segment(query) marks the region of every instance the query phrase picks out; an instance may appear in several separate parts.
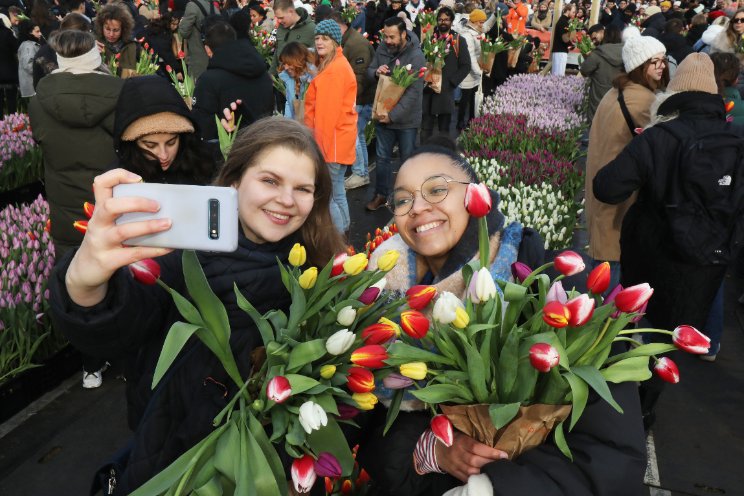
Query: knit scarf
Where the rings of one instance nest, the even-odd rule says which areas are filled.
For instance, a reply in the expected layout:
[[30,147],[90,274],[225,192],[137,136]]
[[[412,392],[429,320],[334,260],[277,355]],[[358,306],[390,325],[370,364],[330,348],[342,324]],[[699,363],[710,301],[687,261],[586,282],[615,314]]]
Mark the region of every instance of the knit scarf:
[[65,72],[75,74],[82,74],[94,72],[101,66],[102,60],[97,46],[94,46],[90,51],[79,56],[69,58],[59,55],[57,56],[59,68],[53,71],[53,73],[58,73]]

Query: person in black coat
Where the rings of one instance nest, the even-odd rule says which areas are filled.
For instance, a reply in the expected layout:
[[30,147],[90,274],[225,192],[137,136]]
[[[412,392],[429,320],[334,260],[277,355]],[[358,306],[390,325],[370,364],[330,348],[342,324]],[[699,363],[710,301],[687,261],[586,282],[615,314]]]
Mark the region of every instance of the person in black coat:
[[[126,457],[126,468],[117,479],[116,494],[130,494],[212,431],[212,420],[238,390],[211,352],[199,340],[191,339],[154,392],[149,388],[166,333],[173,323],[182,319],[170,295],[157,285],[143,285],[134,280],[126,265],[151,257],[161,266],[161,280],[185,296],[180,252],[162,248],[123,247],[122,242],[127,236],[159,232],[168,228],[168,223],[131,223],[125,232],[113,223],[121,213],[154,209],[152,202],[134,198],[112,199],[112,188],[118,184],[139,182],[142,178],[119,168],[95,178],[96,207],[81,247],[62,258],[49,281],[51,313],[56,328],[63,332],[77,348],[92,355],[123,358],[127,380],[127,401],[129,426],[136,430]],[[260,312],[288,308],[290,299],[281,281],[277,259],[286,264],[293,242],[304,243],[310,265],[322,266],[344,247],[338,232],[325,226],[331,225],[329,209],[331,183],[323,157],[310,131],[299,123],[278,116],[257,121],[238,136],[215,184],[237,188],[239,208],[239,247],[234,253],[197,253],[208,283],[225,307],[231,329],[230,343],[243,379],[251,370],[253,350],[263,342],[250,317],[237,306],[234,284]],[[267,212],[285,212],[289,222],[276,224]]]
[[0,19],[0,111],[2,115],[15,113],[17,108],[18,86],[19,82],[18,75],[18,63],[16,58],[16,54],[20,43],[10,28],[6,27],[4,23]]
[[[157,18],[151,20],[145,29],[144,33],[144,37],[146,41],[158,56],[160,61],[159,74],[167,77],[167,71],[166,67],[170,67],[176,73],[182,73],[182,69],[180,61],[174,52],[174,42],[173,17],[170,11]],[[175,26],[178,25],[176,20]]]
[[448,7],[442,7],[437,13],[437,25],[434,32],[434,37],[441,37],[452,36],[450,50],[444,60],[440,93],[435,93],[428,84],[424,89],[423,96],[423,116],[421,128],[421,141],[423,142],[431,136],[436,122],[438,132],[445,135],[449,135],[452,115],[454,111],[454,102],[453,91],[470,72],[470,57],[467,45],[460,35],[450,30],[455,17],[453,10]]
[[692,48],[688,43],[687,39],[681,34],[684,28],[683,22],[679,19],[674,18],[666,22],[663,33],[656,38],[664,44],[667,51],[667,55],[673,57],[676,63],[679,64],[684,60],[686,56],[693,52]]
[[641,24],[643,35],[648,36],[652,36],[658,39],[664,30],[667,20],[666,16],[662,13],[660,8],[656,6],[651,6],[646,11],[647,18]]
[[202,137],[208,140],[218,139],[215,116],[234,101],[241,100],[242,104],[237,109],[235,119],[242,117],[240,127],[247,126],[261,118],[270,115],[273,110],[273,83],[268,73],[265,61],[258,53],[248,38],[237,39],[235,30],[226,22],[218,22],[208,29],[205,39],[205,48],[210,59],[206,72],[198,79],[194,93],[193,114],[201,129]]

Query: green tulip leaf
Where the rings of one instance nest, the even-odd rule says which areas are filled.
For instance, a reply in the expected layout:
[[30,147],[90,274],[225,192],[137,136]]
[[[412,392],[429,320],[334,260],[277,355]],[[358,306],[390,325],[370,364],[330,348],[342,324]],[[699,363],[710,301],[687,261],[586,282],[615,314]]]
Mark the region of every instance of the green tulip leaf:
[[171,327],[165,339],[154,373],[151,387],[154,389],[175,360],[186,343],[191,337],[200,327],[192,324],[181,322],[175,322]]
[[324,411],[330,414],[339,415],[337,404],[330,392],[326,392],[319,395],[313,396],[312,400],[322,407]]
[[489,407],[489,415],[496,429],[500,429],[512,421],[519,411],[521,404],[518,402],[515,403],[503,404],[491,404]]
[[405,389],[399,389],[394,392],[392,400],[387,412],[386,421],[385,428],[384,426],[383,436],[385,436],[397,417],[400,409],[400,405],[405,392]]
[[182,256],[184,279],[189,292],[203,318],[206,325],[215,335],[223,350],[229,353],[230,323],[223,303],[214,293],[208,283],[196,254],[193,250],[184,250]]
[[569,431],[571,431],[581,416],[588,400],[588,386],[586,382],[570,371],[567,371],[562,374],[569,384],[572,394],[572,416]]
[[634,381],[639,382],[651,379],[652,373],[649,367],[649,360],[647,356],[637,356],[621,360],[600,371],[603,377],[609,382],[617,383]]
[[564,422],[560,422],[555,428],[554,431],[554,441],[556,445],[563,454],[572,461],[573,461],[572,453],[571,452],[566,441],[563,426]]
[[649,357],[653,355],[659,355],[673,351],[677,349],[676,345],[663,343],[649,343],[634,348],[626,352],[610,357],[606,362],[608,365],[628,358],[637,357]]
[[434,384],[418,390],[414,390],[410,391],[413,396],[426,403],[433,404],[437,404],[446,402],[461,403],[474,403],[475,399],[469,389],[461,385],[447,384]]
[[284,377],[289,381],[291,389],[291,394],[296,395],[302,393],[311,389],[321,384],[316,380],[306,376],[294,374],[288,374]]
[[199,487],[195,488],[193,492],[194,496],[223,496],[224,492],[221,484],[220,485],[220,480],[217,476],[213,476],[204,484]]
[[307,436],[307,443],[314,453],[328,452],[333,454],[337,458],[342,469],[342,477],[349,477],[354,467],[354,460],[343,432],[333,417],[328,417],[328,424],[313,432]]
[[498,374],[496,375],[498,386],[498,390],[504,400],[512,398],[518,371],[519,353],[521,330],[515,329],[508,334],[505,342],[501,350],[498,361]]
[[477,402],[482,403],[486,401],[488,394],[483,363],[480,360],[480,355],[477,349],[472,345],[468,341],[464,334],[458,333],[461,339],[463,348],[466,352],[467,366],[467,371],[470,378],[470,386]]
[[598,393],[600,397],[606,401],[619,413],[623,413],[623,411],[619,404],[613,398],[606,381],[602,374],[593,366],[577,366],[570,370],[582,379]]
[[261,335],[264,346],[268,346],[268,343],[275,340],[275,336],[270,324],[243,295],[236,284],[234,284],[234,290],[238,307],[245,311],[249,315],[256,325]]
[[402,342],[395,342],[388,348],[389,358],[384,361],[389,365],[396,366],[415,361],[421,361],[431,363],[438,363],[448,365],[456,365],[450,358],[415,347]]
[[270,441],[274,442],[280,439],[285,435],[289,421],[289,415],[286,409],[280,407],[276,407],[271,410],[272,433]]
[[289,356],[289,362],[287,368],[287,372],[295,372],[299,370],[305,365],[310,363],[322,357],[327,353],[324,339],[318,339],[310,341],[302,342],[293,348]]
[[218,440],[213,461],[213,464],[217,471],[225,477],[231,480],[236,480],[237,466],[239,459],[235,454],[239,452],[240,442],[240,433],[236,423],[234,421],[230,421],[226,430],[222,436]]
[[248,458],[241,460],[250,467],[256,488],[256,494],[271,496],[283,496],[288,494],[286,479],[281,461],[274,447],[269,441],[263,428],[250,412],[247,412],[248,427],[247,425]]

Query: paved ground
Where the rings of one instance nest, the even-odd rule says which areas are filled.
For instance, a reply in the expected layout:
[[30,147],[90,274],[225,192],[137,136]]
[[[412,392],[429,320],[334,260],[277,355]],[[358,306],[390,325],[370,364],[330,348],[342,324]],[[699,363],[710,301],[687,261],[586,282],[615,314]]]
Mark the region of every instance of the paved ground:
[[[735,301],[744,290],[744,279],[728,277],[726,289],[726,326],[721,354],[715,363],[705,363],[692,356],[677,356],[683,382],[666,390],[659,403],[657,422],[652,432],[655,455],[650,461],[648,480],[650,496],[679,496],[744,495],[744,433],[741,428],[744,403],[744,345],[744,308]],[[125,420],[124,382],[116,378],[116,370],[106,373],[103,386],[95,390],[82,390],[78,373],[19,415],[0,426],[0,496],[51,496],[88,494],[92,472],[125,442],[128,436]],[[368,187],[350,192],[353,241],[356,246],[362,246],[367,232],[385,224],[391,216],[385,209],[370,214],[363,210],[372,188]]]

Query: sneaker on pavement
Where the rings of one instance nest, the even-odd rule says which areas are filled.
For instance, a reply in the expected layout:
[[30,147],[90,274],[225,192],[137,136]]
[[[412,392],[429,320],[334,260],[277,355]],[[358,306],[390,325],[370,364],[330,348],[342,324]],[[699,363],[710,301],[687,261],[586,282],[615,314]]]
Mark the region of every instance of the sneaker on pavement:
[[345,186],[346,190],[355,189],[369,184],[369,176],[361,176],[353,174],[345,179]]
[[383,196],[378,194],[366,205],[366,209],[370,211],[375,211],[382,207],[386,205],[386,198]]
[[102,370],[94,372],[89,372],[83,371],[83,388],[89,389],[101,387],[102,383]]

